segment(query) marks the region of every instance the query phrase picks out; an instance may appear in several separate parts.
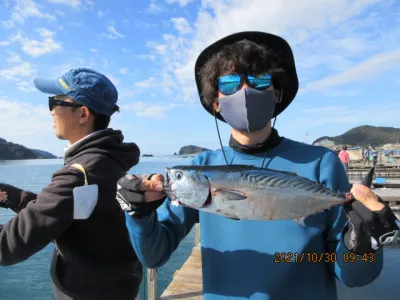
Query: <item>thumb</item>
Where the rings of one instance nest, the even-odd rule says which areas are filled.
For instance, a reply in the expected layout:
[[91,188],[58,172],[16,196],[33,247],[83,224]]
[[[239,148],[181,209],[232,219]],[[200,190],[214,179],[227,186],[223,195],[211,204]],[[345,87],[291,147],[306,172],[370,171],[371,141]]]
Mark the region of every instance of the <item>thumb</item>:
[[143,192],[148,191],[154,191],[159,192],[163,191],[164,187],[163,186],[163,181],[155,180],[151,179],[153,180],[142,180],[139,187],[139,190]]

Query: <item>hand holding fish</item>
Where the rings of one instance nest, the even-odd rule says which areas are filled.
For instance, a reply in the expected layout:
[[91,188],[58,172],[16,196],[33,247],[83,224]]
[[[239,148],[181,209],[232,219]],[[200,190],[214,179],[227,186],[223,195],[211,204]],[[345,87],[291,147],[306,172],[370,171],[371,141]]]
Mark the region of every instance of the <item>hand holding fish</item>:
[[153,174],[137,175],[129,174],[119,179],[117,186],[117,193],[116,198],[122,209],[129,214],[138,218],[144,217],[157,209],[163,202],[165,198],[165,194],[162,192],[163,188],[164,176],[160,174]]
[[358,184],[353,184],[353,186],[350,192],[352,193],[355,199],[363,203],[369,210],[374,211],[380,211],[385,207],[384,204],[378,201],[378,196],[369,188],[362,184],[356,183]]
[[349,220],[349,224],[344,234],[344,241],[346,246],[349,250],[358,254],[369,253],[375,251],[384,245],[392,242],[399,232],[399,228],[396,222],[397,218],[388,205],[383,202],[370,188],[362,184],[354,184],[351,192],[356,201],[351,201],[344,204],[344,208]]

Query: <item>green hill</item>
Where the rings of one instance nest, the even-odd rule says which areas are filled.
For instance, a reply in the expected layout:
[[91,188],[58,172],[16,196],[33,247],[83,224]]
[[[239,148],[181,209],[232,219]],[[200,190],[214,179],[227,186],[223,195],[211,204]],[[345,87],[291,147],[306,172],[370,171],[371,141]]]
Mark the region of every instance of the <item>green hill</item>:
[[344,133],[344,134],[332,137],[324,136],[317,139],[313,143],[313,144],[317,143],[323,140],[329,140],[333,141],[337,144],[345,144],[355,146],[366,147],[370,145],[379,147],[385,144],[395,144],[400,142],[400,129],[391,127],[378,127],[365,125],[363,126],[356,127]]
[[48,152],[41,150],[34,149],[30,149],[22,145],[6,141],[5,139],[0,138],[0,160],[26,159],[52,158],[56,158],[57,157]]

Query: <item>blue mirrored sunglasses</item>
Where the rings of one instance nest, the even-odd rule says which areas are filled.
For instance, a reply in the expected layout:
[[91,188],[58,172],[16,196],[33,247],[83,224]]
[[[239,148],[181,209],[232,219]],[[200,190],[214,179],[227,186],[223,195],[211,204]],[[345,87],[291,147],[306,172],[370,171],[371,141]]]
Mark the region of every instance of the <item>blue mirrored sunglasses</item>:
[[265,89],[271,86],[272,80],[272,76],[269,74],[265,74],[257,76],[243,74],[239,74],[235,73],[236,74],[229,74],[218,77],[218,88],[221,93],[225,95],[230,95],[234,93],[239,90],[243,83],[243,78],[246,77],[247,82],[249,86],[256,89],[261,90]]

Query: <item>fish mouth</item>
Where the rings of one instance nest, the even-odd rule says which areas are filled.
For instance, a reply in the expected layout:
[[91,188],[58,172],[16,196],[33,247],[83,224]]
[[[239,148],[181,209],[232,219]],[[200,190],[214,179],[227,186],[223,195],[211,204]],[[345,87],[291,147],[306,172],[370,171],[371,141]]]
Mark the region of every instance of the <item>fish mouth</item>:
[[167,186],[169,185],[165,185],[162,187],[164,187],[163,191],[166,196],[172,201],[179,201],[176,196],[174,191]]
[[[176,197],[175,192],[171,189],[164,185],[164,192],[174,206],[178,206],[179,205],[189,207],[191,207],[183,203]],[[210,189],[206,200],[201,207],[202,208],[208,207],[208,206],[212,204],[212,196],[211,189]]]
[[210,188],[208,196],[205,202],[203,203],[202,208],[204,208],[212,204],[212,195],[211,190]]

